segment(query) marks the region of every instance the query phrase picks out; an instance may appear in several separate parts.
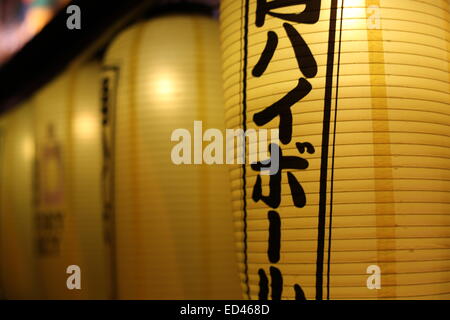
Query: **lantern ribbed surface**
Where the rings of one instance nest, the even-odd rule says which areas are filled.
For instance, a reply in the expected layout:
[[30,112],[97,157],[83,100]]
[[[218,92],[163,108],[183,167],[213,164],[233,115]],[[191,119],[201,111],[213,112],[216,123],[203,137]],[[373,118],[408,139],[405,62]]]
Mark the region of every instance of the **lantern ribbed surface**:
[[104,61],[109,77],[115,72],[117,79],[117,89],[111,91],[110,101],[115,100],[114,111],[114,203],[118,297],[128,299],[237,299],[241,298],[232,234],[229,181],[227,167],[222,165],[190,164],[175,165],[171,159],[171,151],[177,142],[171,142],[172,132],[177,129],[187,129],[193,135],[194,120],[202,121],[203,130],[210,128],[224,129],[218,22],[208,17],[196,14],[167,14],[132,26],[117,36],[108,49]]
[[[275,208],[253,197],[258,174],[249,164],[232,168],[232,199],[243,292],[247,298],[301,299],[448,299],[450,295],[450,147],[449,130],[450,120],[449,101],[449,1],[383,0],[348,0],[298,1],[296,6],[279,1],[225,0],[221,4],[221,30],[226,118],[228,128],[279,128],[281,133],[287,126],[278,115],[269,121],[258,121],[258,113],[279,101],[286,106],[282,99],[303,80],[301,88],[311,87],[308,93],[290,105],[292,118],[290,139],[278,142],[284,156],[303,157],[308,163],[307,169],[284,169],[281,174],[281,203]],[[279,213],[281,236],[278,262],[269,261],[270,209]],[[291,173],[303,189],[306,200],[304,207],[294,205],[287,172]],[[379,267],[381,288],[371,288],[372,270],[370,266]],[[301,153],[296,146],[298,142],[311,144],[315,151]],[[262,178],[262,195],[268,196],[270,189],[268,176]]]

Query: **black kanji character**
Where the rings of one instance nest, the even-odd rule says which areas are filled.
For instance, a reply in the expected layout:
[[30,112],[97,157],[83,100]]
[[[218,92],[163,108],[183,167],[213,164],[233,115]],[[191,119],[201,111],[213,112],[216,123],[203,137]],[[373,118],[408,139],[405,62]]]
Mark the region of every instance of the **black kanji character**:
[[[272,300],[281,300],[283,287],[283,278],[281,272],[278,268],[271,266],[270,269],[271,283],[271,287],[272,295],[271,293]],[[259,269],[258,272],[260,279],[259,283],[260,289],[258,296],[260,300],[268,300],[268,296],[269,290],[268,286],[269,284],[268,278],[265,271],[263,269]]]
[[[272,208],[277,208],[281,202],[281,189],[282,169],[292,169],[303,170],[308,168],[309,163],[305,158],[294,156],[283,156],[279,145],[275,144],[270,144],[271,159],[263,162],[259,162],[251,164],[251,168],[255,171],[261,171],[271,167],[273,161],[279,161],[278,169],[276,173],[270,176],[269,185],[269,195],[265,197],[262,193],[262,182],[261,175],[258,175],[253,191],[252,198],[256,203],[260,200]],[[288,180],[294,205],[300,208],[304,207],[306,204],[306,196],[303,188],[296,178],[291,172],[287,172]],[[302,155],[305,150],[310,154],[314,154],[315,150],[311,143],[305,142],[307,143],[296,143],[296,147]],[[272,155],[277,154],[277,159]]]
[[[292,45],[300,71],[307,78],[312,78],[316,76],[318,71],[317,63],[310,49],[299,32],[289,23],[284,23],[283,25]],[[264,73],[274,54],[278,44],[278,35],[272,31],[267,32],[267,38],[266,45],[257,63],[252,70],[252,76],[259,77]]]
[[311,85],[305,78],[300,78],[296,87],[289,92],[282,98],[270,106],[259,112],[254,114],[253,121],[259,126],[263,126],[278,116],[280,117],[279,128],[279,136],[280,140],[283,144],[287,144],[291,141],[292,135],[292,114],[291,107],[306,96],[312,89]]
[[[263,26],[265,21],[265,17],[267,14],[271,16],[276,17],[288,21],[306,24],[314,24],[319,20],[320,14],[321,0],[274,0],[269,2],[266,0],[257,0],[256,19],[255,23],[257,27]],[[295,13],[279,13],[272,11],[280,8],[291,7],[296,6],[297,5],[305,5],[305,9],[301,12]]]

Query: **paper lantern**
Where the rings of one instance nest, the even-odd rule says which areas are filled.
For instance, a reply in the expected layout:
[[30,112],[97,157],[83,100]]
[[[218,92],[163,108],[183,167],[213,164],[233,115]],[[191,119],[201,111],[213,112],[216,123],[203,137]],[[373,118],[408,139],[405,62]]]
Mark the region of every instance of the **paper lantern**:
[[[104,299],[109,297],[109,280],[107,246],[103,236],[101,171],[102,165],[100,97],[100,66],[93,62],[80,66],[72,66],[43,88],[32,98],[36,143],[36,181],[35,188],[36,198],[35,211],[36,221],[35,232],[36,236],[39,278],[44,298],[59,299],[81,298],[86,299]],[[81,290],[77,289],[75,279],[67,281],[74,272],[66,269],[73,264],[81,269]]]
[[33,230],[34,214],[33,210],[32,175],[34,156],[34,140],[32,126],[32,108],[26,103],[19,106],[14,110],[0,116],[0,275],[1,290],[4,298],[9,299],[35,299],[39,297],[39,289],[37,282],[36,263],[33,236]]
[[110,45],[105,58],[105,81],[106,100],[115,101],[108,113],[113,114],[114,209],[118,299],[216,299],[241,297],[232,237],[232,224],[227,167],[220,165],[175,165],[171,159],[171,152],[176,143],[171,141],[172,132],[177,129],[186,129],[193,135],[194,120],[202,121],[203,128],[224,128],[218,23],[207,16],[181,13],[163,15],[132,26],[120,34]]
[[356,0],[290,1],[223,0],[221,4],[221,31],[227,128],[260,129],[280,129],[278,145],[283,155],[279,175],[261,176],[259,165],[236,165],[232,172],[232,193],[241,276],[245,297],[255,299],[447,299],[450,295],[450,277],[449,126],[450,122],[448,1],[410,1]]

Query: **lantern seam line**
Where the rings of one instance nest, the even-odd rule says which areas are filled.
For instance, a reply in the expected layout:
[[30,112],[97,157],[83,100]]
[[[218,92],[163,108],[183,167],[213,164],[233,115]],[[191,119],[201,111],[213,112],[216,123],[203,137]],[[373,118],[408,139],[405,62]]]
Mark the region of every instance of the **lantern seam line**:
[[336,85],[334,118],[333,133],[332,163],[331,171],[330,194],[329,228],[328,241],[328,250],[327,273],[327,300],[331,299],[330,298],[330,271],[331,249],[332,225],[333,202],[334,180],[335,157],[336,137],[337,113],[338,107],[339,85],[340,66],[341,60],[342,36],[343,21],[344,5],[344,0],[342,0],[341,7],[340,27],[339,36],[338,63],[337,63]]
[[318,228],[317,245],[316,272],[316,300],[323,300],[323,269],[324,253],[325,231],[326,209],[327,203],[326,203],[328,160],[329,137],[330,129],[330,123],[333,83],[334,60],[337,17],[337,0],[331,0],[330,12],[327,62],[326,79],[324,103],[323,128],[322,131],[321,157],[320,180]]
[[[247,62],[248,55],[248,37],[249,7],[249,0],[245,0],[244,13],[244,44],[243,71],[243,75],[242,104],[243,109],[242,114],[243,118],[242,121],[244,133],[247,128],[246,120],[247,121],[246,115],[247,107],[247,97],[246,93],[247,89],[247,69],[248,61]],[[250,288],[248,271],[247,234],[247,202],[246,198],[247,194],[246,185],[246,165],[245,160],[242,166],[243,170],[242,176],[243,182],[243,208],[244,218],[243,216],[244,224],[244,266],[245,280],[247,288],[247,295],[250,300],[251,296]],[[244,149],[245,147],[245,141],[244,143]]]

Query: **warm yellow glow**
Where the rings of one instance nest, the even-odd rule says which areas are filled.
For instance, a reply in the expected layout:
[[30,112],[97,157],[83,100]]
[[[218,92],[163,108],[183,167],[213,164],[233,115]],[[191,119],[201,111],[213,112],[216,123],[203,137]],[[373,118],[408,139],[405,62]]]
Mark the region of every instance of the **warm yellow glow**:
[[160,74],[162,75],[158,75],[158,77],[155,82],[155,90],[158,95],[162,97],[170,96],[174,91],[174,84],[173,77],[167,74]]
[[77,137],[77,138],[86,139],[93,138],[98,128],[98,125],[93,116],[89,114],[80,114],[75,120],[75,133]]
[[[105,66],[123,60],[122,70],[133,68],[134,72],[118,72],[118,83],[129,84],[129,90],[117,90],[115,111],[117,115],[115,134],[119,138],[115,140],[114,190],[114,215],[117,225],[116,229],[117,265],[121,272],[117,275],[118,297],[124,299],[239,299],[241,296],[233,243],[231,212],[231,196],[227,189],[228,171],[227,166],[176,166],[171,160],[170,154],[175,144],[170,142],[171,133],[177,128],[192,128],[193,120],[203,120],[206,127],[224,129],[221,80],[218,23],[213,19],[199,15],[174,14],[155,18],[126,30],[114,40],[105,56]],[[150,210],[151,215],[144,214]]]
[[345,2],[343,27],[344,30],[353,29],[361,29],[366,28],[367,21],[366,16],[366,11],[368,10],[365,6],[365,0],[351,0]]
[[365,19],[367,9],[360,3],[359,2],[361,1],[353,1],[354,5],[346,3],[344,10],[344,17],[347,19]]
[[356,7],[364,9],[366,6],[365,0],[345,0],[345,9],[349,8],[350,7]]
[[32,138],[29,136],[25,136],[22,142],[22,154],[25,159],[28,160],[32,159],[32,158],[34,155],[34,147]]

